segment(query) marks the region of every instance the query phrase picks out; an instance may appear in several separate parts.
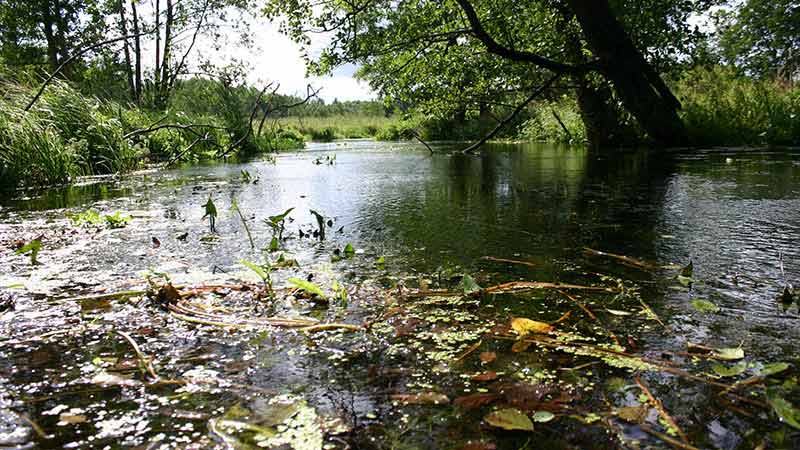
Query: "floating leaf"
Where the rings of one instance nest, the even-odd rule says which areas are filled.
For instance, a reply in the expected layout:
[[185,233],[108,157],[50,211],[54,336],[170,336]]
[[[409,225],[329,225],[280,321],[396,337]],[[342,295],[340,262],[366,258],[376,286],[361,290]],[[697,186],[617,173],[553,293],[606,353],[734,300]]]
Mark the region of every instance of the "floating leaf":
[[620,316],[629,316],[633,314],[631,313],[626,311],[611,309],[606,309],[607,312],[613,315]]
[[474,381],[483,382],[496,380],[498,378],[498,374],[496,372],[492,371],[486,371],[488,372],[481,373],[471,377],[471,380]]
[[533,431],[533,423],[527,415],[517,409],[509,408],[496,411],[485,416],[484,419],[489,425],[507,430],[512,430]]
[[786,423],[796,429],[800,429],[800,412],[791,403],[780,396],[776,391],[768,390],[766,394],[767,403],[771,406],[778,416]]
[[554,328],[549,324],[532,320],[525,318],[514,318],[511,322],[511,327],[518,335],[523,336],[532,333],[550,333]]
[[390,399],[406,404],[413,404],[417,405],[426,404],[430,405],[447,404],[450,402],[449,398],[443,394],[432,392],[424,392],[426,393],[412,394],[399,394],[391,395]]
[[381,257],[378,257],[375,264],[380,268],[383,268],[385,265],[385,257],[383,256],[379,256]]
[[701,299],[696,299],[691,301],[691,305],[699,312],[706,313],[716,313],[720,311],[720,308],[715,304],[707,300]]
[[730,367],[720,364],[716,364],[712,366],[712,370],[720,377],[730,377],[739,375],[748,369],[748,364],[744,361],[742,361]]
[[740,347],[735,348],[721,348],[713,350],[713,357],[722,360],[730,360],[730,361],[742,359],[745,357],[744,350]]
[[465,294],[469,294],[480,291],[482,289],[470,275],[464,274],[459,285],[459,287]]
[[764,367],[759,371],[759,375],[765,377],[780,373],[788,369],[790,366],[788,363],[780,362],[779,363],[775,363],[764,365]]
[[489,404],[500,398],[499,394],[487,393],[483,393],[481,394],[473,394],[456,398],[453,403],[458,406],[465,409],[476,409]]
[[554,419],[555,415],[551,412],[547,411],[536,411],[532,417],[533,422],[544,423],[548,422]]
[[497,356],[495,352],[484,352],[480,353],[479,358],[483,363],[489,363],[493,361],[497,358]]
[[650,408],[645,404],[635,406],[629,406],[621,408],[617,411],[617,415],[619,418],[628,422],[640,424],[644,422],[649,412]]
[[312,282],[307,281],[292,277],[286,280],[291,284],[299,289],[304,291],[310,294],[315,295],[323,299],[327,298],[325,294],[320,287],[316,284]]

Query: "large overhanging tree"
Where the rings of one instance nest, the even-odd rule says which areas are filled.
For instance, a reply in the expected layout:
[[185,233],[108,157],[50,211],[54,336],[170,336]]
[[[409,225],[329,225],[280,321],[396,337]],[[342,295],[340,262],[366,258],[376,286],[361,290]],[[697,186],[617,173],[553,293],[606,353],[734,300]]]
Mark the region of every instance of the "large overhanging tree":
[[610,2],[605,0],[551,0],[522,2],[509,0],[429,0],[407,1],[377,0],[267,0],[266,16],[283,18],[284,30],[309,50],[313,33],[325,33],[332,39],[319,57],[309,59],[311,69],[322,74],[341,64],[356,63],[362,66],[361,73],[379,92],[393,99],[417,105],[430,112],[446,109],[463,109],[465,105],[504,104],[526,102],[546,84],[551,89],[583,87],[578,96],[585,122],[595,128],[611,127],[609,112],[619,101],[655,142],[664,145],[679,145],[686,142],[686,133],[677,111],[681,106],[657,72],[684,50],[693,36],[684,20],[698,2],[674,2],[663,0],[635,0]]

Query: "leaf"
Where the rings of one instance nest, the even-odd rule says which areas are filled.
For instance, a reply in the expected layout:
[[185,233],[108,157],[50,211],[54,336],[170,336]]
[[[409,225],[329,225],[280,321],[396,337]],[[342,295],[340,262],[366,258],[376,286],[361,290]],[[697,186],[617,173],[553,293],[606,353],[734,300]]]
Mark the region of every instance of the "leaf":
[[279,250],[279,242],[277,237],[273,237],[270,242],[269,249],[269,251],[273,252]]
[[613,315],[620,316],[629,316],[633,314],[631,313],[626,311],[611,309],[606,309],[606,313],[607,312]]
[[207,201],[203,206],[205,213],[203,217],[202,216],[203,220],[205,217],[216,218],[217,214],[217,210],[210,195]]
[[385,265],[385,257],[383,256],[379,256],[381,257],[378,257],[375,264],[380,268],[384,267]]
[[450,400],[446,395],[433,392],[425,392],[427,393],[411,394],[395,394],[390,396],[391,399],[405,404],[424,405],[428,405],[449,404]]
[[786,423],[796,429],[800,429],[800,412],[788,401],[781,397],[776,391],[768,390],[766,394],[767,403],[771,406],[777,415]]
[[720,311],[720,308],[715,304],[707,300],[701,299],[696,299],[691,301],[691,305],[699,312],[704,313],[716,313]]
[[464,274],[459,284],[459,288],[466,294],[469,294],[480,291],[482,289],[470,275]]
[[680,276],[687,278],[692,278],[693,274],[693,261],[690,260],[690,261],[686,266],[681,269]]
[[629,406],[621,408],[617,411],[617,415],[619,418],[628,422],[640,424],[644,422],[647,416],[650,409],[646,404],[635,406]]
[[293,207],[288,209],[284,212],[282,214],[270,216],[268,218],[271,223],[275,225],[285,220],[288,215],[292,212],[294,208]]
[[479,359],[484,363],[489,363],[493,361],[497,358],[497,356],[495,352],[481,352],[479,356]]
[[247,267],[253,271],[263,280],[267,280],[269,277],[269,275],[263,267],[255,263],[243,259],[239,261]]
[[346,257],[347,258],[351,258],[355,255],[355,250],[351,243],[347,243],[344,249],[344,253]]
[[37,239],[32,240],[32,241],[20,248],[15,251],[15,254],[24,254],[30,252],[30,258],[31,264],[35,265],[38,264],[37,256],[41,248],[41,240]]
[[499,394],[487,393],[483,393],[481,394],[473,394],[456,398],[453,403],[461,408],[469,410],[476,409],[489,404],[500,398]]
[[748,365],[744,360],[732,366],[726,366],[722,364],[716,364],[712,366],[712,370],[720,377],[730,377],[739,375],[748,369]]
[[721,348],[713,350],[712,356],[717,359],[724,360],[734,361],[735,360],[743,359],[745,355],[743,349],[739,347],[735,348]]
[[496,380],[498,378],[498,374],[496,372],[492,371],[486,371],[488,372],[481,373],[473,376],[471,379],[473,381],[483,382]]
[[780,373],[788,369],[790,366],[788,363],[780,362],[779,363],[775,363],[764,365],[764,367],[759,371],[759,375],[765,377]]
[[690,277],[686,277],[682,275],[677,275],[677,279],[680,284],[684,286],[689,286],[693,284],[694,283],[694,279]]
[[517,409],[510,408],[506,409],[502,409],[491,413],[484,417],[484,421],[488,423],[489,425],[507,430],[533,431],[533,423],[527,415]]
[[532,341],[522,340],[518,340],[513,344],[511,349],[513,353],[518,353],[525,352],[533,343]]
[[546,323],[536,321],[525,318],[514,318],[511,322],[511,327],[518,335],[523,336],[532,333],[537,333],[544,334],[553,331],[554,327]]
[[547,411],[536,411],[532,417],[533,422],[541,423],[545,423],[550,421],[554,419],[555,415],[551,412]]
[[292,277],[286,280],[291,284],[299,289],[304,291],[310,294],[315,295],[323,299],[327,298],[325,294],[320,287],[316,284],[312,282],[307,281]]

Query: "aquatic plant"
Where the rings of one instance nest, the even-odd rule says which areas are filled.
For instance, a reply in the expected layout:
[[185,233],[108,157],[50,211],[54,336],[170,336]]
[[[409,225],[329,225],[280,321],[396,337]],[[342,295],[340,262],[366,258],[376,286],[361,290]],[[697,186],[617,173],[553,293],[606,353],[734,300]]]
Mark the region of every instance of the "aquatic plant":
[[203,206],[205,212],[201,219],[203,221],[207,216],[209,221],[210,233],[216,233],[215,223],[217,215],[217,210],[210,194],[207,201]]

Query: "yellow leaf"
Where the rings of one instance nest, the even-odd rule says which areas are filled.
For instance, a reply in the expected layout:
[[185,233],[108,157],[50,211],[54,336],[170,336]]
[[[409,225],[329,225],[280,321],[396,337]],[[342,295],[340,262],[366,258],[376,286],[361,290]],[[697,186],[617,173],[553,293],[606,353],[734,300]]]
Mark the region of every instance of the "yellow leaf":
[[525,318],[516,318],[511,321],[511,326],[515,332],[521,336],[524,336],[531,333],[550,333],[554,328],[550,325],[545,323],[532,320]]

